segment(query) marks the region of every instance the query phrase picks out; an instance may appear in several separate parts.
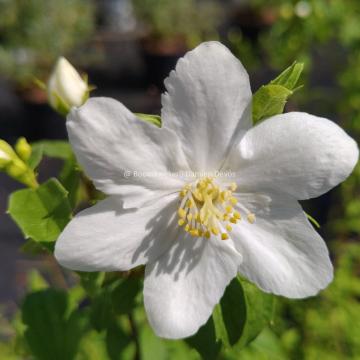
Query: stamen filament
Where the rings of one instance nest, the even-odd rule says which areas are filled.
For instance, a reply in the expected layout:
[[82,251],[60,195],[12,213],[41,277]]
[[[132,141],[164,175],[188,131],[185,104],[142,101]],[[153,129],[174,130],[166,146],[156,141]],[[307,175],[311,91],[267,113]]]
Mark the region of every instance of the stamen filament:
[[240,211],[235,211],[233,206],[237,204],[237,209],[245,212],[247,221],[251,224],[255,222],[255,215],[238,202],[233,193],[237,188],[236,183],[230,183],[225,189],[221,189],[216,183],[213,178],[207,177],[192,184],[188,184],[183,187],[179,193],[180,199],[180,206],[178,210],[178,217],[179,215],[178,225],[183,227],[184,230],[194,237],[204,237],[208,239],[212,236],[219,236],[223,240],[229,239],[229,234],[233,229],[232,224],[237,224],[242,218]]

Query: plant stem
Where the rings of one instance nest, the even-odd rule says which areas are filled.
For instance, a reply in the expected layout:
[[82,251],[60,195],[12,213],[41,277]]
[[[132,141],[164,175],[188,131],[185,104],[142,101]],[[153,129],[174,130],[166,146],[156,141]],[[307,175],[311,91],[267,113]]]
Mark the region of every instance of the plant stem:
[[135,321],[132,313],[129,313],[128,317],[131,329],[133,339],[135,343],[135,351],[134,360],[140,360],[141,356],[140,355],[140,345],[139,340],[138,333]]

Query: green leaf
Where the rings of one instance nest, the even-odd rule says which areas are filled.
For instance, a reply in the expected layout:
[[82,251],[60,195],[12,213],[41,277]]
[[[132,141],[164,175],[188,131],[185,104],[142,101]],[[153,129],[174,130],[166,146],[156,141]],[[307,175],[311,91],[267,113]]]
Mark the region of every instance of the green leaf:
[[107,353],[106,345],[105,340],[105,333],[99,333],[93,330],[84,334],[79,346],[79,350],[76,357],[76,360],[108,360],[110,359]]
[[53,253],[55,245],[55,243],[53,242],[43,242],[45,241],[39,242],[34,240],[30,238],[25,241],[25,242],[21,247],[21,251],[27,254],[32,255],[37,255],[47,253]]
[[245,280],[240,280],[244,291],[246,306],[246,320],[240,341],[240,346],[243,347],[255,339],[261,332],[271,321],[273,317],[275,297],[272,294],[264,293],[255,285]]
[[30,272],[27,276],[27,284],[28,292],[32,292],[36,291],[43,290],[49,287],[49,285],[45,279],[43,277],[38,270],[34,269],[30,271]]
[[78,201],[79,190],[80,184],[80,179],[81,173],[79,167],[77,163],[74,154],[66,160],[59,176],[60,181],[68,192],[68,197],[71,207],[74,208]]
[[25,338],[34,357],[39,360],[70,360],[74,359],[86,323],[79,312],[75,311],[69,314],[68,307],[68,300],[65,292],[52,289],[48,289],[42,291],[31,293],[25,299],[22,306],[22,316],[23,322],[27,327],[25,331]]
[[294,90],[296,87],[304,67],[304,63],[300,63],[294,62],[292,65],[285,70],[276,78],[269,83],[275,85],[280,85],[290,90]]
[[236,277],[228,286],[220,303],[214,310],[213,316],[216,332],[217,339],[221,340],[226,349],[233,346],[242,347],[254,340],[261,331],[270,321],[273,311],[273,296],[262,292],[255,286],[246,281]]
[[96,296],[99,292],[104,281],[105,277],[105,273],[103,272],[77,272],[80,277],[81,286],[83,287],[90,297],[92,297]]
[[31,154],[29,159],[27,162],[29,167],[34,170],[36,168],[37,168],[41,161],[43,156],[43,146],[41,145],[37,146],[32,148]]
[[19,356],[15,350],[13,344],[9,342],[3,342],[1,339],[0,346],[0,353],[2,357],[2,359],[11,360],[19,360]]
[[131,336],[126,333],[118,320],[114,319],[109,325],[106,336],[106,343],[107,351],[111,360],[131,360],[135,358],[135,351],[136,353],[135,344]]
[[237,359],[246,360],[283,360],[291,358],[285,352],[281,341],[269,328],[265,328],[253,342],[248,346],[244,348],[229,349],[225,351],[224,358],[228,360],[239,360]]
[[71,208],[67,196],[67,192],[57,179],[51,179],[34,189],[25,189],[17,191],[11,194],[9,200],[8,212],[11,217],[20,228],[26,238],[31,238],[39,242],[54,242],[58,237],[65,226],[71,219]]
[[137,303],[137,296],[142,288],[142,283],[140,278],[134,277],[129,277],[121,282],[119,285],[117,285],[112,293],[112,300],[114,311],[118,314],[127,314],[131,312],[135,307]]
[[234,279],[228,286],[220,303],[215,310],[214,319],[216,319],[216,327],[218,336],[226,347],[232,346],[238,342],[243,333],[246,321],[247,310],[246,307],[247,306],[244,292],[242,285],[238,279]]
[[159,127],[161,127],[161,117],[157,115],[153,115],[140,113],[135,113],[135,114],[138,118],[142,120],[153,124]]
[[221,349],[221,342],[217,338],[215,330],[214,321],[212,317],[210,317],[206,324],[202,326],[199,330],[195,335],[191,337],[186,339],[186,342],[192,347],[197,350],[203,359],[209,360],[213,360],[217,359]]
[[35,142],[31,144],[34,152],[38,147],[42,148],[43,152],[44,155],[53,158],[57,158],[65,160],[70,159],[73,155],[73,153],[71,147],[67,141],[59,140],[45,140],[41,141]]
[[286,102],[289,97],[293,92],[284,87],[280,85],[264,85],[254,94],[253,99],[253,122],[255,123],[265,118],[267,118],[283,112]]
[[54,140],[46,140],[42,141],[39,141],[32,144],[33,152],[42,152],[42,155],[53,158],[64,160],[64,165],[61,171],[59,176],[59,180],[68,192],[69,201],[72,207],[75,207],[78,197],[78,192],[80,184],[80,169],[76,161],[76,159],[70,146],[68,142],[64,141]]
[[106,288],[97,294],[91,301],[90,315],[90,319],[91,323],[95,330],[100,331],[106,329],[111,319],[114,315],[112,312],[112,304],[111,297],[109,289]]
[[140,358],[143,360],[153,360],[156,354],[156,360],[168,360],[169,358],[168,350],[166,344],[164,340],[156,336],[151,328],[147,326],[143,326],[139,329],[140,331],[139,335],[140,353]]
[[261,87],[253,96],[253,122],[255,123],[263,119],[282,113],[284,110],[285,105],[289,97],[301,87],[296,87],[301,74],[303,70],[303,64],[294,62],[294,63],[268,84]]

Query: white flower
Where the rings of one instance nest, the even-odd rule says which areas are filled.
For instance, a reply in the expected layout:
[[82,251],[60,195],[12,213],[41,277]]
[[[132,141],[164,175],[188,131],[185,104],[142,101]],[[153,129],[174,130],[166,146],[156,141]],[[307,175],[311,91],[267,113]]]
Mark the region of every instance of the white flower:
[[[247,72],[227,48],[216,42],[202,44],[182,58],[165,82],[167,91],[162,98],[162,129],[140,120],[120,103],[109,98],[92,98],[82,108],[72,110],[67,122],[69,137],[78,160],[99,189],[110,196],[106,199],[78,214],[64,230],[56,244],[55,256],[63,266],[80,271],[103,271],[128,270],[145,263],[144,303],[150,323],[159,337],[180,338],[192,335],[206,322],[228,283],[239,272],[265,291],[293,298],[301,298],[314,295],[332,280],[333,270],[325,243],[309,223],[297,200],[319,196],[341,182],[350,174],[358,159],[358,146],[343,130],[331,121],[304,113],[290,113],[274,116],[251,128],[251,91]],[[211,171],[230,170],[236,174],[235,178],[217,177],[194,178],[183,176],[165,176],[166,171]],[[163,176],[126,177],[135,172],[160,172]]]
[[[60,57],[57,62],[49,79],[47,87],[49,103],[56,110],[62,112],[67,112],[74,106],[79,106],[83,104],[87,98],[88,92],[88,86],[87,82],[83,80],[75,69],[64,57]],[[64,110],[60,109],[64,106]]]

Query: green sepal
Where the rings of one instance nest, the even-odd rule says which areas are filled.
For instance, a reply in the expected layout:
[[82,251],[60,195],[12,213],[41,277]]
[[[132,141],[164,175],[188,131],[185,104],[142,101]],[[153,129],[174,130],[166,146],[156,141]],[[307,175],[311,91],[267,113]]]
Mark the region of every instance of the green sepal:
[[136,116],[140,119],[144,121],[148,122],[157,126],[157,127],[161,127],[162,122],[161,121],[161,117],[158,115],[154,115],[139,113],[135,113]]
[[280,85],[290,90],[296,91],[299,87],[297,89],[296,87],[300,77],[304,68],[304,64],[302,63],[298,63],[295,61],[292,65],[283,71],[280,75],[270,82],[270,84],[276,85]]
[[253,122],[255,123],[263,119],[282,113],[284,109],[287,99],[294,93],[281,85],[271,85],[263,85],[253,96]]
[[55,91],[54,90],[51,94],[54,98],[55,100],[55,102],[54,106],[52,106],[54,110],[58,112],[61,115],[65,117],[66,117],[68,113],[69,113],[71,108],[61,96]]
[[33,77],[33,83],[40,89],[46,91],[47,87],[45,83],[39,79],[35,77]]
[[305,212],[305,214],[310,222],[317,228],[320,229],[321,227],[318,221],[309,214]]
[[252,102],[253,108],[253,112],[252,110],[254,124],[263,119],[279,114],[283,113],[285,105],[289,97],[303,86],[297,86],[300,76],[303,70],[304,64],[295,62],[294,63],[268,84],[261,86],[253,96]]
[[71,220],[71,210],[66,191],[57,179],[51,179],[34,189],[23,189],[12,193],[9,198],[8,212],[12,218],[22,231],[25,238],[31,238],[39,242],[54,242],[60,234],[64,227]]

